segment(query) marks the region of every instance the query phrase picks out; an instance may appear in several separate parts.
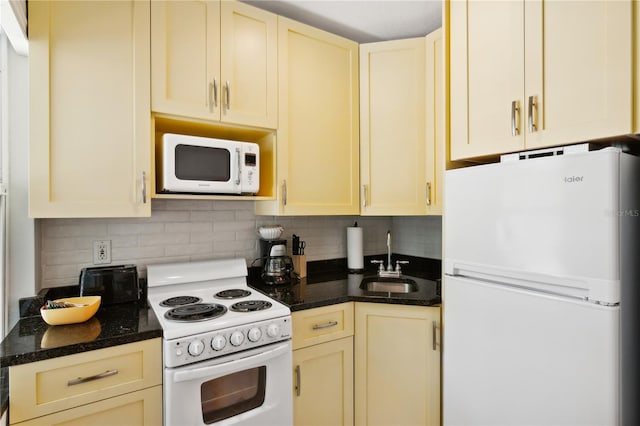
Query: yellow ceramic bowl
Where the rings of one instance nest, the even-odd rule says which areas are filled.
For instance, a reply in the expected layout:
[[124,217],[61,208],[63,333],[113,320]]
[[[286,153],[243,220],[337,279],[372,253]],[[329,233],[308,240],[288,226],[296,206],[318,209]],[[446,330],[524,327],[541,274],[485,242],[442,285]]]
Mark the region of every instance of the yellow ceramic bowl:
[[53,302],[64,302],[78,304],[85,304],[88,306],[48,309],[44,309],[44,307],[40,309],[41,315],[44,321],[50,325],[59,325],[79,323],[86,321],[92,317],[96,313],[99,308],[101,300],[101,296],[86,296],[82,297],[75,297],[58,299]]

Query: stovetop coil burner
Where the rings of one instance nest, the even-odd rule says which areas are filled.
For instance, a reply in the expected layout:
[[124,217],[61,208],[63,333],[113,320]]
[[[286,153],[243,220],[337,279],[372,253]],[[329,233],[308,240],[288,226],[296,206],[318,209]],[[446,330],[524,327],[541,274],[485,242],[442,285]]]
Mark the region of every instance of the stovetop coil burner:
[[222,299],[233,299],[245,297],[249,296],[252,293],[248,290],[242,289],[227,289],[229,290],[224,290],[219,292],[214,295],[214,297]]
[[219,304],[205,303],[194,303],[173,308],[165,313],[165,318],[176,321],[190,322],[210,320],[222,316],[228,309],[224,306]]
[[230,308],[232,311],[241,312],[252,312],[267,309],[271,307],[272,303],[268,301],[262,300],[249,300],[245,301],[241,301],[233,304]]
[[166,308],[173,308],[177,306],[189,305],[193,303],[198,303],[203,302],[201,298],[193,296],[174,296],[176,297],[171,297],[160,302],[160,306],[164,306]]

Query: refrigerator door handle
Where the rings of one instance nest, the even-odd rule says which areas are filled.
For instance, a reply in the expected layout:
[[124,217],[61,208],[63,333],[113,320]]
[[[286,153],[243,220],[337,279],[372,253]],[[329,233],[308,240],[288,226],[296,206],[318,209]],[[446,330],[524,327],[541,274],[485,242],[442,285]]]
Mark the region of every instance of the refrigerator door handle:
[[604,305],[617,305],[620,301],[620,280],[604,280],[595,278],[575,276],[558,276],[499,267],[455,261],[451,259],[445,259],[444,275],[466,277],[508,286],[523,288],[529,290],[585,300]]

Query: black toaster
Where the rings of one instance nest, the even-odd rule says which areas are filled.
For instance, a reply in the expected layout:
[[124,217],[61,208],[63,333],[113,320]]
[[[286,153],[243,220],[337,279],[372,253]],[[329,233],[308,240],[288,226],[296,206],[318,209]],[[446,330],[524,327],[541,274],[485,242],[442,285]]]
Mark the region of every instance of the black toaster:
[[104,267],[89,267],[81,269],[80,278],[80,296],[90,296],[97,295],[102,297],[101,302],[102,306],[123,303],[138,302],[140,297],[137,269],[135,265],[115,265]]

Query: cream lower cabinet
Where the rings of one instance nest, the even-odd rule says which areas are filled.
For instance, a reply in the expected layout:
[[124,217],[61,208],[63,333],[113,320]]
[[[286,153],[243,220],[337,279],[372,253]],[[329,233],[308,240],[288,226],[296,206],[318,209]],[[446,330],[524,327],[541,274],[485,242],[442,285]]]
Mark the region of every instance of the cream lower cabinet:
[[266,128],[276,128],[277,121],[277,15],[237,1],[225,0],[189,0],[185,1],[151,1],[152,110],[156,112],[185,117]]
[[29,153],[29,214],[33,217],[122,217],[151,216],[151,207],[149,192],[151,166],[150,89],[150,2],[134,1],[35,1],[29,3],[29,120],[30,130]]
[[56,424],[75,425],[94,425],[115,424],[140,425],[162,425],[162,357],[161,340],[158,338],[15,366],[9,367],[9,424],[40,425]]
[[442,31],[438,30],[424,37],[365,44],[360,45],[360,92],[361,140],[360,145],[361,215],[412,215],[441,214],[442,185],[445,156],[443,93],[443,66]]
[[358,43],[282,17],[278,17],[278,77],[279,102],[277,144],[277,200],[256,202],[256,213],[267,215],[353,215],[359,213],[359,154]]
[[355,424],[360,425],[440,425],[440,307],[430,307],[367,303],[357,302],[355,306]]
[[633,61],[633,0],[572,2],[568,1],[513,1],[503,2],[446,0],[445,5],[445,20],[448,25],[450,70],[450,133],[451,155],[452,160],[494,155],[521,150],[576,142],[624,134],[633,133],[633,89],[638,80]]
[[352,425],[354,420],[353,407],[353,302],[312,309],[293,313],[293,378],[294,424],[298,426],[311,425]]

